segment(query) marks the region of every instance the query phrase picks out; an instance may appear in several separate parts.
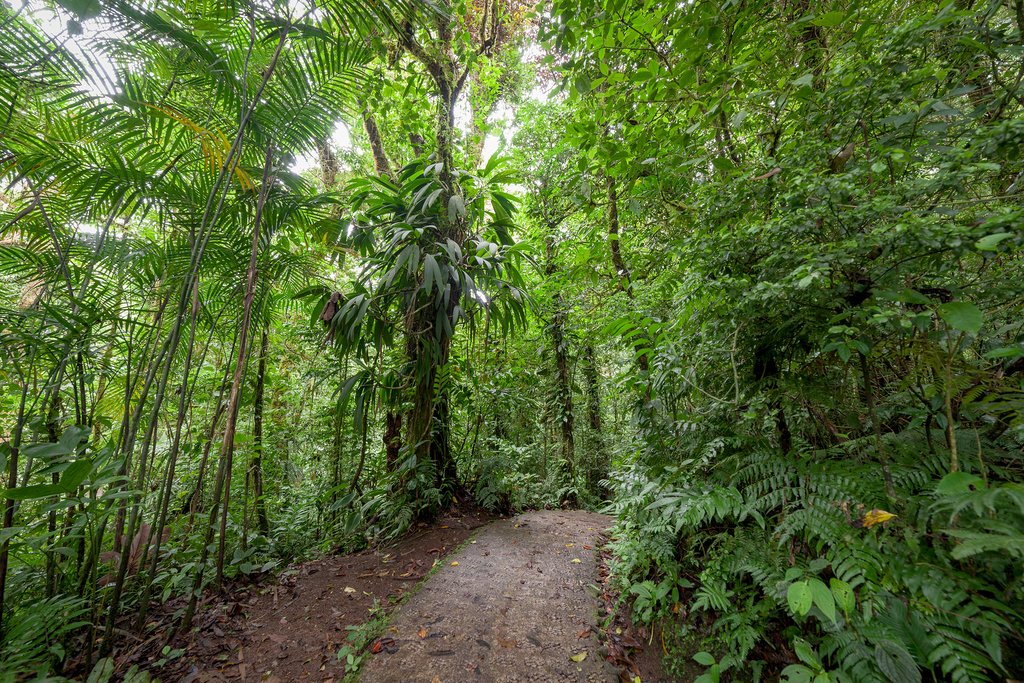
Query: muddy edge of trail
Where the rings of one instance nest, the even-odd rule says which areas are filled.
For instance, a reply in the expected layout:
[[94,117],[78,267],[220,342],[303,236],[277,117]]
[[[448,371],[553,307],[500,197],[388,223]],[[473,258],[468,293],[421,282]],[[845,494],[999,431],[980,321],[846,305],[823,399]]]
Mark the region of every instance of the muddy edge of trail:
[[293,681],[339,682],[346,676],[345,663],[337,658],[338,650],[349,640],[350,630],[371,621],[374,607],[389,608],[416,589],[436,561],[443,560],[478,529],[496,518],[483,511],[453,511],[429,525],[418,525],[397,542],[347,555],[330,556],[291,566],[271,582],[238,587],[225,598],[211,596],[194,621],[196,626],[172,645],[182,654],[159,668],[152,665],[164,657],[160,652],[166,630],[158,622],[172,623],[177,605],[172,601],[152,617],[155,634],[124,647],[116,656],[119,672],[135,664],[149,669],[159,680],[192,683],[219,681],[250,683],[289,683]]
[[379,652],[365,664],[360,679],[363,683],[417,683],[583,681],[592,682],[618,681],[617,671],[604,660],[597,634],[598,600],[589,587],[597,581],[596,547],[611,518],[586,511],[541,510],[495,522],[478,531],[470,543],[446,560],[446,566],[431,578],[394,615]]

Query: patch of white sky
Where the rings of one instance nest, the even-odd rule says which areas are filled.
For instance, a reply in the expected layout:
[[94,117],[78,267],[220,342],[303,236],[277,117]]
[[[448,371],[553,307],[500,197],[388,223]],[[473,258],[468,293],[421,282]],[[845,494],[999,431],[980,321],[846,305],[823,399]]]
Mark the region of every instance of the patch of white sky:
[[[512,139],[518,129],[515,107],[503,101],[498,103],[487,122],[489,130],[485,137],[481,155],[481,166],[486,165],[493,155],[502,151],[512,143]],[[337,150],[347,152],[356,151],[351,128],[347,122],[338,122],[330,139],[332,146]],[[472,112],[467,99],[464,95],[457,101],[455,112],[455,126],[467,136],[472,129]],[[292,171],[299,173],[316,168],[319,164],[317,151],[311,150],[299,155],[291,167]],[[528,97],[534,101],[547,102],[551,89],[537,85],[528,93]]]
[[54,3],[47,3],[40,0],[25,0],[16,11],[22,12],[48,37],[56,44],[61,45],[84,67],[86,78],[81,84],[84,91],[96,96],[109,96],[117,93],[116,70],[112,61],[102,51],[97,48],[100,41],[117,37],[119,33],[100,18],[86,20],[79,23],[80,33],[72,34],[69,28],[73,19],[72,15]]

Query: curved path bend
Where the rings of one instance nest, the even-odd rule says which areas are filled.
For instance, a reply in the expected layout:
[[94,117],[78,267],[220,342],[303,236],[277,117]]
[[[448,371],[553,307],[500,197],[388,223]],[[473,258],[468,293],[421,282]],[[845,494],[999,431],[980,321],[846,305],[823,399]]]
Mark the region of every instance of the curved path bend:
[[599,534],[609,526],[611,518],[590,512],[553,510],[530,512],[483,527],[465,548],[445,560],[445,566],[397,611],[391,622],[384,648],[379,654],[371,655],[360,678],[363,683],[544,683],[556,681],[598,683],[618,681],[617,673],[601,656],[594,627],[597,622],[597,599],[588,587],[596,582],[595,548]]

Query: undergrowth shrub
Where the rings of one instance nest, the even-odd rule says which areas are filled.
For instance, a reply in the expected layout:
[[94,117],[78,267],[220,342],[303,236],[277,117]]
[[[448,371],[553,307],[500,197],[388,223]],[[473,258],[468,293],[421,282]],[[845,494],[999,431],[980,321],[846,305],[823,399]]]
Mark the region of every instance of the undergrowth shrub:
[[[1024,485],[995,479],[993,473],[1020,466],[1021,456],[985,442],[988,479],[969,471],[942,474],[949,452],[927,455],[926,437],[919,431],[889,440],[896,496],[889,500],[875,462],[850,460],[844,448],[783,453],[736,440],[731,453],[712,467],[688,471],[678,467],[632,467],[621,473],[612,511],[616,513],[614,573],[633,598],[634,616],[642,621],[669,620],[690,651],[709,650],[740,664],[734,671],[739,678],[772,671],[789,681],[916,681],[923,680],[980,681],[1019,676],[1024,649]],[[977,469],[980,459],[963,463]]]

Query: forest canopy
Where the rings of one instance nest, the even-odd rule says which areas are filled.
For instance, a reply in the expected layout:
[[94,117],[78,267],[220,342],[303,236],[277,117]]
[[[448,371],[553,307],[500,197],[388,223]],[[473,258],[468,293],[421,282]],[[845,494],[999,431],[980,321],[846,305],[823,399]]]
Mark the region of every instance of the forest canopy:
[[2,0],[0,29],[0,681],[148,677],[116,658],[126,633],[160,631],[167,655],[209,597],[239,581],[259,581],[298,561],[384,543],[454,507],[478,506],[495,513],[574,506],[611,513],[611,578],[635,621],[658,629],[667,672],[704,681],[1003,681],[1024,676],[1024,1],[592,0],[289,0]]

